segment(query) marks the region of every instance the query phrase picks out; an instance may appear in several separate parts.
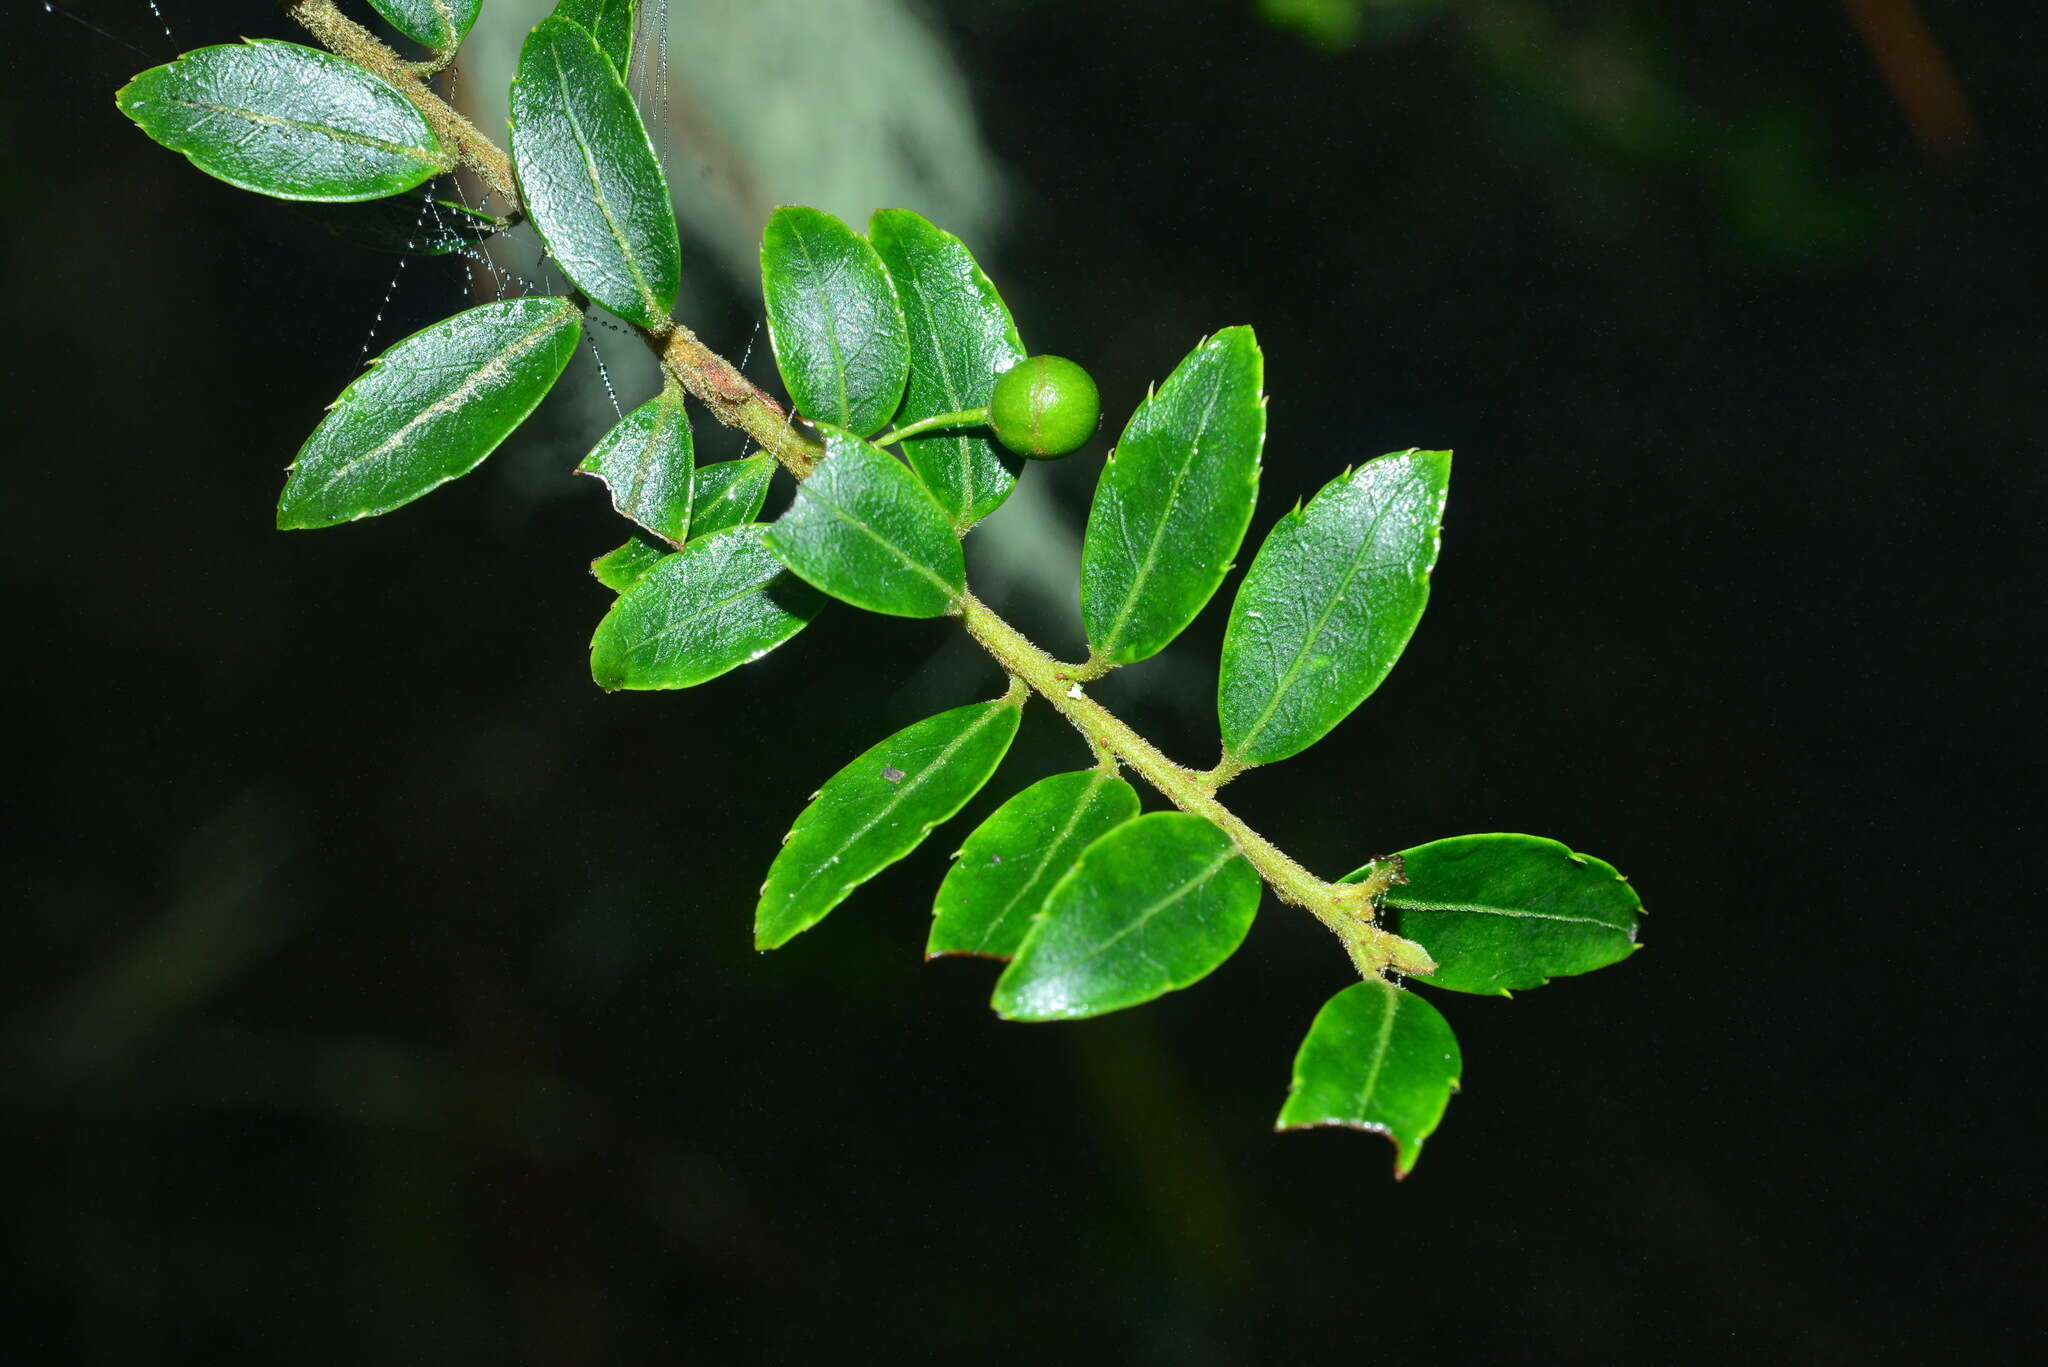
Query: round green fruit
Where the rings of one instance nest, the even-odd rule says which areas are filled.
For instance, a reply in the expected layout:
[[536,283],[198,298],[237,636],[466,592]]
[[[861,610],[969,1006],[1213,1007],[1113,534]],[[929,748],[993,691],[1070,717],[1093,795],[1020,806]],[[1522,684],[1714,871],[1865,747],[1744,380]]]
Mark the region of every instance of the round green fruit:
[[1059,458],[1077,449],[1093,436],[1100,422],[1100,401],[1096,384],[1081,366],[1053,354],[1027,357],[996,380],[990,403],[990,424],[1001,443],[1013,453],[1037,459]]

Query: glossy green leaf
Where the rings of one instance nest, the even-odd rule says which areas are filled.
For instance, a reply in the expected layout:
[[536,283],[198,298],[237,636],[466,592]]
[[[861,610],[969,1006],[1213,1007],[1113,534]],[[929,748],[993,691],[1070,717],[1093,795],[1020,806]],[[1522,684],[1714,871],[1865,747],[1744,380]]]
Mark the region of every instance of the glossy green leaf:
[[798,575],[830,595],[869,611],[909,617],[936,617],[951,612],[965,585],[964,559],[954,529],[930,494],[904,466],[865,440],[824,426],[827,454],[801,486],[791,506],[772,527],[768,543]]
[[952,709],[903,729],[861,755],[827,781],[796,820],[764,883],[756,912],[756,945],[762,949],[777,948],[819,921],[860,884],[917,848],[932,828],[954,815],[990,778],[1015,736],[1021,709],[1001,700]]
[[1043,778],[1005,802],[967,838],[937,894],[926,957],[959,954],[1008,959],[1016,954],[1045,898],[1094,840],[1139,815],[1140,800],[1131,785],[1105,770],[1094,769]]
[[754,522],[765,502],[776,466],[773,456],[761,453],[744,459],[716,463],[697,467],[692,482],[691,537],[698,538],[729,527]]
[[828,422],[864,437],[877,432],[898,409],[910,363],[905,318],[889,276],[873,246],[835,217],[815,209],[789,206],[775,210],[764,231],[761,255],[764,302],[778,369],[798,410],[809,419]]
[[451,51],[458,47],[471,28],[482,6],[483,0],[369,0],[370,5],[397,31],[421,45],[439,52]]
[[682,390],[670,384],[658,395],[627,413],[598,443],[578,467],[578,473],[596,476],[607,485],[614,507],[623,516],[678,548],[686,542],[691,524],[694,448]]
[[529,219],[563,273],[593,300],[628,321],[650,328],[665,325],[679,289],[680,261],[677,227],[667,183],[632,97],[620,77],[586,30],[567,19],[552,17],[535,26],[522,48],[511,94],[512,152]]
[[[1449,990],[1500,996],[1613,964],[1634,954],[1641,902],[1628,881],[1609,864],[1545,838],[1516,834],[1482,834],[1442,839],[1401,852],[1403,877],[1379,899],[1394,914],[1398,933],[1421,944],[1439,964],[1438,972],[1418,980]],[[1358,881],[1378,867],[1376,862],[1354,872],[1344,881]]]
[[140,74],[117,93],[117,106],[157,142],[186,156],[198,169],[238,187],[285,199],[359,202],[401,193],[455,166],[418,110],[392,86],[350,62],[303,45],[253,39],[244,44],[204,47]]
[[435,256],[464,250],[498,232],[498,220],[449,200],[430,195],[424,188],[366,202],[296,202],[293,210],[344,241],[392,254]]
[[1136,1005],[1194,983],[1222,964],[1242,944],[1260,901],[1260,879],[1226,834],[1208,821],[1178,812],[1156,812],[1122,823],[1090,844],[1050,893],[1016,955],[996,985],[992,1006],[1006,1019],[1036,1021],[1088,1017]]
[[278,506],[277,525],[284,529],[324,527],[390,511],[475,468],[533,411],[566,366],[581,336],[581,311],[564,299],[529,297],[487,304],[452,316],[394,344],[341,394],[294,460]]
[[574,21],[591,34],[597,45],[618,72],[625,74],[633,51],[637,0],[559,0],[552,14]]
[[633,538],[614,550],[592,561],[590,567],[593,577],[615,593],[622,593],[644,578],[662,559],[675,552],[668,544],[644,532],[636,531]]
[[[1001,296],[960,241],[909,210],[882,210],[872,216],[869,235],[896,286],[909,330],[909,375],[902,405],[894,417],[898,426],[941,414],[986,407],[997,376],[1025,358],[1024,348]],[[960,531],[994,511],[1011,494],[1022,461],[981,435],[954,434],[914,439],[903,444],[903,456]]]
[[824,604],[811,588],[791,576],[763,543],[764,527],[752,524],[693,539],[681,552],[665,557],[620,596],[593,636],[591,658],[592,679],[606,690],[678,689],[700,684],[761,657],[799,632]]
[[1386,1135],[1396,1146],[1395,1176],[1404,1177],[1413,1167],[1428,1136],[1435,1130],[1461,1075],[1462,1061],[1457,1039],[1440,1013],[1424,999],[1377,978],[1349,986],[1330,999],[1317,1015],[1294,1061],[1292,1085],[1275,1127],[1284,1130],[1340,1125]]
[[1320,739],[1376,689],[1399,658],[1422,616],[1437,555],[1451,453],[1411,450],[1370,461],[1324,487],[1309,504],[1284,516],[1271,531],[1237,594],[1223,648],[1217,696],[1226,752],[1247,763],[1270,763],[1298,753]]
[[1241,543],[1255,500],[1265,425],[1261,354],[1251,328],[1233,326],[1202,342],[1135,412],[1100,476],[1086,528],[1081,569],[1081,603],[1086,632],[1097,658],[1119,664],[1142,660],[1164,648],[1193,620],[1221,583]]

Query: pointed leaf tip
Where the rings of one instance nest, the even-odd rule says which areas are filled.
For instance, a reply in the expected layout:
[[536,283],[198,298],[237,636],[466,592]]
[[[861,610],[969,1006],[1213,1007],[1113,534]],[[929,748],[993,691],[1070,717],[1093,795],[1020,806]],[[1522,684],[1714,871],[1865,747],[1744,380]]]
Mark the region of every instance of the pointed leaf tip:
[[1219,332],[1199,345],[1134,413],[1099,478],[1084,537],[1081,582],[1082,612],[1090,643],[1099,658],[1119,665],[1156,655],[1191,623],[1219,587],[1247,529],[1256,495],[1266,416],[1257,401],[1264,363],[1250,328],[1234,327]]
[[475,468],[534,410],[567,365],[581,335],[581,313],[566,300],[530,296],[483,305],[450,317],[392,345],[341,394],[295,458],[278,506],[280,529],[321,528],[390,511]]
[[826,781],[794,823],[772,865],[756,908],[756,948],[776,949],[820,921],[856,887],[917,848],[933,828],[951,817],[977,793],[1003,758],[1017,730],[1019,711],[996,701],[953,709],[903,729],[862,754]]
[[1377,688],[1399,659],[1427,606],[1430,574],[1437,557],[1449,462],[1446,453],[1411,450],[1373,460],[1335,480],[1274,525],[1239,589],[1226,631],[1218,687],[1219,714],[1227,751],[1248,763],[1272,763],[1299,753],[1327,734]]

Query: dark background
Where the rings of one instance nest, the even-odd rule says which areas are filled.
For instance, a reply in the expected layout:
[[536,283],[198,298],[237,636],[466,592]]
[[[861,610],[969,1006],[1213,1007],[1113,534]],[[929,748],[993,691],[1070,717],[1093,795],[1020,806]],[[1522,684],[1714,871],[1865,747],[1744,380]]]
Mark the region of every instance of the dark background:
[[[2019,6],[1920,5],[1965,103],[1902,104],[1841,5],[1464,4],[1419,23],[1302,34],[1232,3],[956,4],[935,10],[1021,195],[991,267],[1033,348],[1081,357],[1102,379],[1112,427],[1201,333],[1252,321],[1267,351],[1272,426],[1254,535],[1347,463],[1412,444],[1458,448],[1457,478],[1430,616],[1388,685],[1326,744],[1231,790],[1246,816],[1321,873],[1439,835],[1509,828],[1556,836],[1630,873],[1653,914],[1628,965],[1506,1001],[1437,996],[1465,1046],[1465,1084],[1414,1176],[1397,1185],[1377,1138],[1269,1133],[1301,1031],[1349,969],[1317,926],[1272,902],[1242,953],[1197,990],[1080,1026],[1003,1026],[986,1013],[987,964],[918,962],[930,890],[969,823],[1029,778],[1082,762],[1073,736],[1036,708],[1002,776],[961,819],[785,951],[750,951],[750,902],[783,828],[819,780],[881,734],[998,685],[946,626],[833,613],[761,664],[688,694],[600,695],[583,650],[608,598],[583,565],[620,538],[595,484],[560,479],[597,433],[544,417],[479,474],[397,515],[318,535],[269,530],[280,468],[348,376],[392,266],[195,173],[117,116],[110,92],[168,50],[138,5],[73,6],[138,53],[18,0],[0,43],[9,301],[7,717],[4,1158],[9,1338],[25,1362],[793,1362],[876,1354],[903,1361],[1999,1360],[2038,1344],[2043,1288],[2036,1031],[2037,682],[2048,335],[2041,327],[2040,22]],[[1105,686],[1172,755],[1208,762],[1215,611],[1167,656]],[[459,269],[416,263],[386,339],[460,304]],[[264,6],[186,7],[181,45],[288,31]],[[716,297],[684,308],[714,346],[741,349],[755,306]],[[1056,651],[1078,648],[1073,612],[1022,600],[1013,612]],[[1078,528],[1100,447],[1046,472]],[[1925,80],[1929,51],[1876,42]]]

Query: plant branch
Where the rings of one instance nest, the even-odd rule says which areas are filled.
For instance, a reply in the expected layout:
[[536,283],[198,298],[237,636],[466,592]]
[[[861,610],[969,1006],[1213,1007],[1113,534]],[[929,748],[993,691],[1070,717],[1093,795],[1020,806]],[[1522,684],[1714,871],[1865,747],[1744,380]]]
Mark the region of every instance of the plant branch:
[[[1081,732],[1105,767],[1120,761],[1138,773],[1179,809],[1222,828],[1281,901],[1306,908],[1335,933],[1362,974],[1371,976],[1388,969],[1407,974],[1429,973],[1437,966],[1421,946],[1377,927],[1374,902],[1398,876],[1398,864],[1384,864],[1360,884],[1331,884],[1315,877],[1217,800],[1216,788],[1239,771],[1227,760],[1206,774],[1178,765],[1080,688],[1112,668],[1093,654],[1082,665],[1062,665],[971,594],[963,593],[959,601],[963,626],[1012,676],[1011,697],[1021,701],[1019,681],[1041,695]],[[808,477],[823,454],[822,446],[796,431],[789,412],[708,347],[687,327],[671,322],[658,329],[638,329],[668,373],[724,423],[744,432],[800,479]],[[332,0],[286,0],[286,11],[332,51],[385,79],[407,96],[467,164],[514,206],[521,208],[508,156],[422,82],[410,64],[336,9]],[[914,434],[948,421],[986,420],[985,410],[942,415],[903,430]]]
[[1338,936],[1363,974],[1390,968],[1408,975],[1433,971],[1437,965],[1419,945],[1380,929],[1374,922],[1374,901],[1395,880],[1396,868],[1387,864],[1362,884],[1334,884],[1319,880],[1222,804],[1207,776],[1170,761],[1145,738],[1084,692],[1074,675],[971,594],[961,597],[961,618],[967,630],[1014,676],[1023,679],[1074,725],[1098,752],[1108,752],[1137,772],[1180,810],[1209,821],[1225,831],[1281,901],[1306,908]]

